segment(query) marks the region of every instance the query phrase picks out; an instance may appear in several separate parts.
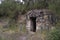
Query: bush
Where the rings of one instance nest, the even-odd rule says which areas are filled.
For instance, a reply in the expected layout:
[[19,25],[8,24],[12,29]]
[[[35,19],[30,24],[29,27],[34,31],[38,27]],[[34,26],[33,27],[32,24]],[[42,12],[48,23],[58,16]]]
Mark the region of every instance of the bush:
[[51,30],[51,32],[49,32],[47,36],[47,40],[60,40],[60,29],[53,29],[55,30]]

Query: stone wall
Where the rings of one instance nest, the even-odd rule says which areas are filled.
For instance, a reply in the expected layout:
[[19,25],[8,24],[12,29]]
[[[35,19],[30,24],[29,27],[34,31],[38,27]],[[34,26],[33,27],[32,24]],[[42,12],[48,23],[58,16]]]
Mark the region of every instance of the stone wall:
[[31,25],[32,23],[30,19],[30,17],[36,17],[36,31],[41,30],[39,31],[44,30],[49,30],[53,27],[53,23],[56,23],[53,21],[56,21],[52,19],[54,19],[52,11],[44,9],[42,10],[32,10],[28,12],[27,13],[26,18],[27,16],[26,21],[27,19],[26,24],[27,22],[26,27],[28,30],[32,29],[30,28],[34,26]]

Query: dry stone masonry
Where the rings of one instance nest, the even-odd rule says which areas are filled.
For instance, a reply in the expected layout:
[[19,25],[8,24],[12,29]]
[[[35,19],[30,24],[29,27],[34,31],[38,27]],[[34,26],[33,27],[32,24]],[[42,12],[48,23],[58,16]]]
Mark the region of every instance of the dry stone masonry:
[[35,31],[41,30],[39,31],[44,30],[50,30],[52,28],[55,23],[55,19],[53,14],[55,14],[53,12],[47,9],[44,9],[40,10],[32,10],[28,12],[27,11],[26,20],[26,27],[28,31],[37,32]]

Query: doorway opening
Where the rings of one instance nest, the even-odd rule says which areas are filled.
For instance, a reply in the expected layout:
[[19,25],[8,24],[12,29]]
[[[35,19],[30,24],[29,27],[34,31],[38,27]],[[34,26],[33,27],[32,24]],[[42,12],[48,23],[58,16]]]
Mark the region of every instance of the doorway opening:
[[30,17],[31,23],[31,25],[30,30],[34,32],[36,32],[36,17]]

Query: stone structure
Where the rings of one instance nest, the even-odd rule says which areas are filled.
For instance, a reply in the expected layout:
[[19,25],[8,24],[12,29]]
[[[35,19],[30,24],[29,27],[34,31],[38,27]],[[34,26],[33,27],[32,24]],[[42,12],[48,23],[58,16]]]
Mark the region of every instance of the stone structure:
[[26,27],[28,31],[31,31],[35,32],[39,30],[49,30],[54,26],[51,26],[55,23],[55,19],[53,14],[52,11],[51,11],[47,9],[43,9],[41,10],[32,10],[28,12],[27,11],[26,20]]

